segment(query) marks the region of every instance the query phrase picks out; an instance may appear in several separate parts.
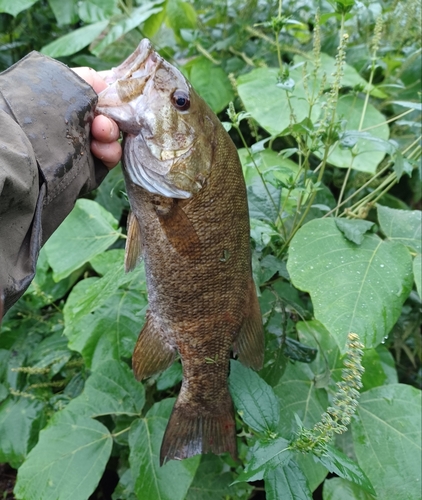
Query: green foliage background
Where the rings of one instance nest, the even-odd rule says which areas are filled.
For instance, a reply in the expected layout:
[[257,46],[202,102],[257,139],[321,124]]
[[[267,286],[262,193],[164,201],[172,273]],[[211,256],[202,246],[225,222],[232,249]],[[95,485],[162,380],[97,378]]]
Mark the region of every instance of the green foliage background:
[[[179,66],[225,124],[238,148],[248,188],[254,273],[266,332],[266,363],[259,375],[233,361],[229,381],[237,412],[239,463],[226,456],[200,456],[159,467],[157,454],[181,378],[180,362],[143,384],[134,381],[130,368],[131,354],[148,306],[143,267],[127,275],[123,273],[124,236],[128,205],[119,168],[114,169],[90,199],[82,199],[41,252],[36,278],[28,291],[4,319],[0,336],[0,461],[18,470],[14,496],[21,500],[85,499],[160,500],[278,499],[413,500],[420,498],[420,416],[421,204],[421,53],[420,0],[399,1],[233,0],[100,0],[0,0],[0,69],[5,69],[35,48],[72,66],[88,65],[100,70],[119,64],[146,35],[166,58]],[[347,335],[356,332],[365,349],[347,349]],[[360,400],[357,394],[352,389],[362,384]],[[14,498],[9,490],[1,498]]]

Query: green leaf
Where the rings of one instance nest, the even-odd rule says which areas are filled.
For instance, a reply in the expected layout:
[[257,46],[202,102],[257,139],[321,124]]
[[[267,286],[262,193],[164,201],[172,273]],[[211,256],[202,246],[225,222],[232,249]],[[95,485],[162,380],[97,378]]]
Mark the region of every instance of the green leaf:
[[253,488],[244,483],[242,484],[231,485],[233,478],[232,472],[228,471],[225,463],[220,457],[210,454],[201,456],[201,462],[197,470],[193,481],[187,493],[186,500],[213,500],[227,498],[239,498],[248,498]]
[[145,402],[145,393],[143,385],[135,380],[133,373],[128,366],[114,360],[109,360],[99,365],[94,372],[88,379],[85,385],[83,393],[68,404],[67,410],[73,413],[81,416],[94,417],[110,414],[118,415],[123,414],[134,415],[138,415],[143,407]]
[[119,236],[118,223],[113,216],[97,203],[87,199],[79,199],[72,211],[47,242],[45,248],[49,263],[53,270],[54,280],[59,281],[67,276],[97,255],[105,251]]
[[338,476],[351,481],[366,491],[371,494],[375,494],[375,491],[369,479],[360,467],[343,453],[332,446],[328,445],[326,449],[327,453],[321,456],[316,456],[316,459],[322,463],[329,471],[337,474]]
[[311,363],[316,357],[317,353],[317,349],[304,345],[292,338],[286,336],[284,350],[284,355],[291,359],[291,360],[306,363]]
[[156,383],[157,390],[161,390],[160,391],[168,389],[172,387],[177,383],[181,382],[182,378],[182,366],[180,362],[175,362],[168,368],[162,373],[158,377]]
[[77,12],[77,0],[68,0],[64,3],[63,0],[48,0],[48,4],[49,4],[56,18],[58,26],[63,26],[63,25],[76,23],[78,21]]
[[18,468],[26,457],[27,453],[34,445],[44,416],[44,404],[40,401],[32,400],[22,397],[17,398],[10,397],[0,404],[0,463],[9,463],[13,468]]
[[49,376],[52,377],[59,372],[70,359],[74,353],[68,349],[67,340],[63,335],[62,325],[59,331],[56,332],[44,339],[38,344],[36,346],[31,353],[28,359],[28,364],[35,368],[42,368],[49,367],[50,369]]
[[294,460],[290,460],[290,462],[276,469],[271,470],[266,473],[264,477],[265,482],[266,500],[312,500],[312,494],[307,483],[307,480],[303,473]]
[[260,219],[266,222],[275,223],[279,214],[281,190],[273,186],[267,182],[265,187],[262,180],[258,177],[253,184],[247,187],[247,194],[249,209],[249,214],[252,219]]
[[382,232],[386,235],[389,240],[398,242],[421,254],[422,248],[422,237],[421,233],[422,223],[422,213],[419,209],[414,211],[393,209],[385,206],[377,205],[378,218]]
[[180,31],[183,29],[194,29],[196,26],[196,21],[197,15],[195,9],[190,3],[179,0],[167,0],[166,11],[167,15],[166,19],[166,23],[171,27],[180,43],[184,42],[183,41],[180,36]]
[[277,427],[280,417],[279,403],[271,387],[255,372],[252,369],[244,367],[239,361],[232,360],[230,366],[229,387],[237,410],[243,421],[249,426],[257,432],[268,433],[274,432]]
[[125,249],[112,249],[97,255],[89,261],[95,272],[101,276],[104,276],[108,272],[113,270],[116,266],[120,266],[124,259]]
[[41,431],[38,443],[32,450],[18,472],[17,480],[14,492],[17,499],[29,500],[86,500],[94,491],[103,473],[112,450],[112,438],[106,427],[100,423],[90,418],[75,415],[65,410],[55,415],[45,429]]
[[374,497],[358,487],[357,485],[348,481],[338,477],[334,477],[324,482],[323,491],[323,500],[373,500]]
[[[280,133],[290,125],[290,116],[287,94],[288,92],[277,86],[279,73],[279,69],[275,68],[257,68],[248,73],[237,78],[237,89],[240,97],[246,109],[259,124],[272,135],[276,135]],[[297,122],[302,122],[309,114],[309,105],[306,99],[306,94],[302,84],[303,79],[302,70],[303,69],[300,68],[290,71],[290,77],[297,83],[293,92],[289,92],[289,97],[296,116]],[[316,121],[320,112],[320,107],[317,103],[313,108],[311,117],[312,121]]]
[[422,105],[420,102],[400,101],[392,101],[392,103],[406,108],[411,109],[422,111]]
[[107,359],[131,358],[135,343],[144,322],[147,302],[146,297],[146,289],[143,266],[139,267],[133,272],[125,275],[122,261],[99,279],[90,278],[81,281],[73,289],[66,303],[64,310],[65,329],[64,333],[69,340],[69,347],[81,353],[88,367],[94,368]]
[[139,7],[132,10],[129,17],[125,17],[123,20],[113,23],[106,36],[90,51],[98,57],[104,50],[107,46],[114,42],[133,29],[137,27],[153,15],[160,12],[162,10],[162,6],[157,5],[162,3],[162,0],[157,0],[153,1],[148,1]]
[[319,421],[322,414],[326,409],[328,405],[328,398],[325,390],[316,388],[315,381],[315,374],[312,370],[312,365],[300,363],[289,363],[279,383],[274,387],[274,391],[280,403],[280,413],[282,417],[280,421],[278,430],[282,436],[291,439],[293,435],[297,430],[297,426],[295,422],[295,415],[298,415],[300,419],[306,427],[311,428],[315,423]]
[[132,424],[129,435],[129,442],[130,452],[129,459],[131,470],[135,483],[135,494],[144,500],[184,500],[194,477],[200,461],[200,455],[181,461],[170,460],[163,467],[159,467],[159,453],[163,436],[167,423],[167,419],[160,416],[151,416],[147,414],[145,418],[135,420]]
[[335,220],[337,228],[341,231],[348,240],[360,245],[363,241],[365,233],[369,231],[374,225],[374,223],[367,221],[359,219],[348,219],[336,218]]
[[418,291],[419,297],[422,298],[422,282],[421,284],[422,276],[422,254],[417,254],[414,259],[413,262],[413,273],[417,291]]
[[411,260],[408,252],[401,244],[383,241],[374,234],[366,235],[362,244],[358,246],[346,240],[338,229],[333,219],[322,219],[309,222],[298,231],[291,242],[287,267],[293,283],[298,288],[311,294],[315,316],[330,332],[335,338],[341,350],[345,351],[346,339],[349,332],[356,332],[367,348],[376,346],[386,337],[401,314],[401,307],[411,290],[412,282]]
[[[385,123],[386,119],[372,104],[367,104],[366,109],[364,111],[365,101],[352,95],[345,95],[340,98],[337,104],[336,113],[338,118],[346,122],[346,131],[354,131],[355,139],[353,140],[354,146],[352,149],[346,149],[338,144],[331,150],[328,158],[328,162],[333,165],[342,168],[351,168],[360,171],[374,174],[378,165],[387,153],[391,152],[392,145],[387,142],[389,138],[389,125]],[[362,127],[364,129],[371,128],[370,132],[360,133],[355,133],[359,128],[362,112],[366,112]],[[320,158],[325,154],[322,149],[314,153]]]
[[9,14],[15,17],[22,11],[27,9],[37,2],[39,0],[18,0],[20,1],[12,0],[0,0],[0,13],[4,12]]
[[188,74],[189,81],[201,97],[205,100],[215,113],[219,113],[227,107],[228,103],[234,99],[234,95],[232,87],[226,74],[222,68],[214,64],[204,56],[200,56],[188,62],[184,67]]
[[313,454],[304,454],[300,453],[295,455],[294,460],[299,466],[302,472],[305,476],[307,480],[309,487],[310,491],[315,491],[318,487],[324,480],[328,473],[327,469],[323,465],[318,462],[314,460]]
[[78,9],[78,13],[81,20],[87,24],[108,19],[114,15],[119,13],[116,0],[84,0],[83,2],[79,2]]
[[401,384],[396,384],[374,388],[362,394],[357,411],[357,418],[352,423],[352,429],[355,451],[359,464],[366,472],[379,498],[393,498],[397,500],[420,499],[421,473],[421,396],[420,391],[410,386]]
[[81,50],[87,46],[100,35],[102,31],[106,28],[109,22],[107,19],[96,23],[81,27],[73,31],[42,47],[41,53],[56,58],[71,55]]
[[288,463],[292,457],[292,452],[288,449],[289,443],[288,441],[282,438],[277,438],[269,441],[257,441],[251,451],[251,457],[246,465],[245,469],[238,477],[234,483],[246,481],[255,481],[263,479],[264,475],[270,471],[278,468]]
[[375,350],[374,348],[365,350],[362,360],[362,365],[365,370],[362,377],[362,382],[363,386],[362,391],[363,392],[372,388],[375,387],[384,385],[387,380],[387,376],[381,363],[380,356],[377,350],[379,346]]

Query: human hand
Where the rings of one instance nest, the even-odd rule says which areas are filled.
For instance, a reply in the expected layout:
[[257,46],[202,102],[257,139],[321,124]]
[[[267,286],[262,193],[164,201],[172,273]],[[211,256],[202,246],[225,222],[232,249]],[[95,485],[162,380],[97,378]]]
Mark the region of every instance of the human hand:
[[[91,126],[91,132],[93,139],[91,142],[91,150],[92,154],[102,161],[106,167],[110,169],[117,165],[121,158],[122,154],[121,144],[118,141],[120,135],[120,131],[117,124],[113,120],[108,118],[103,115],[99,115],[95,117]],[[88,67],[71,68],[72,70],[93,87],[94,91],[98,94],[108,86],[103,77],[107,72],[97,72],[93,69]]]

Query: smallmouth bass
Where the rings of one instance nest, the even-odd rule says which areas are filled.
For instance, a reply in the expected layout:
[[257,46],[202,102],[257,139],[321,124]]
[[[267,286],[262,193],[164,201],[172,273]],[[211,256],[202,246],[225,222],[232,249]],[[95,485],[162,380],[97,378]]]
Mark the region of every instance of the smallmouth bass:
[[236,148],[217,117],[180,72],[154,51],[149,41],[144,39],[133,54],[112,72],[108,87],[99,96],[97,111],[115,120],[124,134],[123,170],[131,211],[128,223],[125,267],[128,272],[135,267],[140,257],[144,257],[149,304],[146,320],[135,347],[132,362],[136,378],[140,380],[166,369],[180,355],[183,368],[182,386],[164,435],[160,456],[161,465],[170,459],[183,459],[197,454],[212,452],[216,454],[227,452],[236,457],[236,437],[233,405],[227,384],[231,348],[244,365],[257,369],[262,367],[264,352],[264,337],[260,310],[252,277],[249,232],[249,222],[245,183]]

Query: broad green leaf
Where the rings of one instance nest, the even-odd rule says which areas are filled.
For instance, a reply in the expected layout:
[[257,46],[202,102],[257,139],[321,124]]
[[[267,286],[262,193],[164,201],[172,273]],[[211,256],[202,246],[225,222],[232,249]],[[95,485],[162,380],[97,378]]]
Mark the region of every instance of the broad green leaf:
[[338,477],[334,477],[325,481],[323,488],[323,500],[373,500],[374,497],[358,487],[357,485],[351,482],[344,479]]
[[49,367],[50,369],[49,375],[52,377],[59,372],[70,359],[74,353],[70,351],[67,345],[67,339],[63,335],[62,325],[60,329],[40,342],[31,353],[28,359],[28,364],[35,368],[42,368]]
[[422,299],[422,282],[421,284],[422,276],[422,254],[417,254],[414,259],[413,262],[413,273],[417,291],[418,291],[420,299],[421,297]]
[[422,213],[419,209],[414,211],[393,209],[379,204],[377,207],[378,214],[378,218],[382,232],[386,235],[389,240],[398,242],[421,254],[422,248],[422,237],[421,233],[422,227]]
[[196,21],[197,15],[195,9],[190,3],[180,0],[167,0],[166,9],[166,23],[170,26],[179,42],[183,42],[180,36],[180,31],[183,29],[194,29],[196,26]]
[[344,454],[332,446],[328,445],[327,448],[327,453],[321,456],[317,456],[316,459],[322,463],[329,471],[334,473],[343,478],[351,481],[366,491],[371,494],[375,494],[374,489],[369,479],[361,468]]
[[286,465],[267,471],[264,477],[265,482],[266,500],[312,500],[312,494],[307,483],[306,478],[301,470],[294,460],[290,460]]
[[284,355],[294,361],[298,361],[304,363],[310,363],[315,360],[317,353],[317,349],[307,346],[290,337],[286,337],[285,342],[284,351]]
[[229,386],[237,411],[245,423],[257,432],[266,433],[268,434],[274,432],[278,425],[280,417],[280,409],[278,401],[271,387],[255,372],[252,369],[244,367],[239,361],[231,360],[230,367]]
[[4,12],[9,14],[15,17],[22,11],[27,9],[37,2],[39,0],[18,0],[20,1],[12,0],[0,0],[0,13]]
[[359,219],[354,219],[350,220],[348,219],[336,218],[335,221],[338,228],[344,235],[347,239],[359,245],[363,242],[364,237],[365,233],[369,231],[374,225],[374,223],[367,221]]
[[78,397],[72,400],[67,407],[68,411],[81,416],[94,417],[110,414],[119,415],[119,414],[138,415],[145,402],[145,393],[143,385],[135,380],[133,373],[128,366],[114,360],[110,360],[99,365],[86,382],[83,393]]
[[47,242],[45,248],[49,263],[53,270],[54,279],[58,281],[66,277],[95,256],[105,251],[119,236],[118,224],[114,217],[96,202],[86,199],[79,199],[72,211]]
[[121,268],[121,263],[124,262],[125,249],[112,249],[97,255],[89,262],[95,271],[97,273],[101,276],[103,276],[117,267]]
[[327,392],[323,389],[317,389],[315,383],[315,375],[310,365],[297,362],[288,364],[284,373],[278,384],[274,387],[274,391],[280,402],[280,412],[281,416],[278,430],[283,437],[290,439],[294,436],[294,433],[298,430],[295,421],[295,415],[298,415],[305,427],[311,428],[315,423],[319,421],[321,416],[327,408],[328,402]]
[[395,360],[393,356],[387,348],[383,345],[379,345],[376,349],[378,354],[380,363],[384,372],[386,376],[386,380],[384,385],[391,384],[398,384],[398,377],[396,367]]
[[182,366],[180,362],[175,362],[168,368],[158,376],[156,383],[157,390],[161,390],[160,391],[168,389],[172,387],[177,383],[181,382],[182,378]]
[[[335,166],[342,168],[347,168],[351,167],[355,170],[374,174],[377,167],[387,153],[391,152],[392,145],[387,142],[389,138],[389,127],[385,122],[386,118],[371,104],[367,104],[365,111],[365,117],[363,121],[362,130],[371,127],[370,131],[362,133],[357,132],[359,128],[362,112],[363,114],[365,104],[364,100],[352,95],[345,95],[340,98],[337,104],[336,112],[338,119],[346,121],[346,132],[355,131],[353,137],[353,148],[343,148],[338,144],[330,152],[328,158],[328,162]],[[319,157],[322,158],[324,154],[322,149],[314,153]]]
[[110,171],[95,192],[95,200],[114,216],[115,220],[120,220],[123,210],[129,209],[129,203],[126,196],[123,176],[122,173],[121,166],[119,165]]
[[78,12],[80,19],[84,22],[88,24],[93,23],[111,18],[114,15],[118,14],[119,10],[117,8],[117,0],[84,0],[83,2],[79,2],[78,7]]
[[77,0],[68,0],[64,2],[63,0],[48,0],[48,4],[49,4],[56,18],[58,26],[62,26],[68,24],[72,24],[77,22]]
[[262,220],[269,223],[275,223],[279,213],[281,196],[281,190],[273,186],[269,183],[264,184],[260,177],[254,180],[254,184],[247,187],[247,193],[250,218]]
[[245,469],[238,477],[235,482],[236,483],[246,481],[255,481],[263,479],[264,475],[270,471],[276,469],[289,463],[292,457],[292,452],[288,449],[289,445],[288,441],[282,438],[276,438],[269,441],[257,441],[251,451],[251,456],[246,465]]
[[315,491],[318,487],[324,480],[328,473],[327,469],[323,465],[318,462],[314,460],[313,454],[306,454],[298,453],[294,456],[294,460],[299,466],[306,478],[311,491]]
[[421,477],[421,398],[420,391],[410,386],[401,384],[396,384],[374,388],[362,394],[357,411],[357,417],[352,423],[352,428],[355,451],[360,467],[364,469],[376,492],[378,498],[393,498],[397,500],[420,499]]
[[388,334],[400,315],[402,306],[412,287],[412,278],[411,259],[409,253],[400,243],[382,241],[376,234],[366,235],[362,244],[358,246],[346,240],[337,227],[333,219],[322,219],[309,222],[299,230],[291,242],[287,267],[293,283],[298,288],[311,294],[315,316],[335,338],[341,350],[345,350],[347,336],[349,332],[356,332],[367,348],[377,346]]
[[[276,135],[280,133],[290,125],[290,114],[287,93],[287,91],[277,86],[279,71],[277,68],[257,68],[246,74],[238,77],[237,82],[237,87],[239,95],[246,109],[259,124],[272,135]],[[300,122],[307,118],[309,113],[309,105],[306,99],[306,94],[302,84],[303,78],[302,69],[298,68],[290,72],[290,77],[294,80],[296,84],[293,92],[289,92],[289,98],[295,113],[297,122]],[[313,107],[311,120],[315,122],[319,115],[320,109],[319,103]]]
[[98,57],[103,52],[106,47],[127,33],[141,24],[154,14],[159,13],[163,7],[158,5],[162,3],[162,0],[156,0],[154,1],[147,1],[140,6],[132,10],[129,17],[125,17],[123,20],[115,22],[108,31],[104,38],[90,51]]
[[135,483],[135,494],[144,500],[184,500],[194,477],[200,461],[200,455],[181,461],[170,460],[163,467],[159,467],[159,454],[163,436],[167,423],[167,419],[160,416],[151,416],[147,414],[146,418],[134,420],[129,435],[129,442],[130,452],[129,459],[131,470]]
[[186,500],[213,500],[229,498],[248,498],[253,488],[246,483],[231,485],[234,478],[233,473],[227,470],[227,466],[221,458],[212,454],[202,455],[200,464],[197,470],[193,481],[187,493]]
[[107,27],[109,20],[104,20],[99,22],[82,27],[75,30],[44,46],[41,50],[42,53],[51,57],[61,57],[71,55],[81,50],[87,46],[100,35],[103,30]]
[[385,384],[387,380],[387,375],[381,362],[380,356],[378,350],[378,345],[376,349],[373,348],[365,350],[362,359],[362,365],[365,370],[362,377],[362,382],[363,386],[361,391],[363,392],[370,389],[374,387],[381,386]]
[[107,359],[131,358],[136,340],[143,326],[147,303],[143,267],[139,268],[131,273],[125,274],[121,263],[109,271],[101,279],[89,278],[81,281],[73,289],[66,303],[64,310],[65,328],[64,332],[69,340],[69,347],[81,353],[88,367],[94,368]]
[[222,68],[214,64],[204,56],[200,56],[188,62],[184,67],[188,74],[189,81],[201,97],[205,100],[215,113],[219,113],[227,107],[228,103],[234,99],[233,89],[227,76]]
[[12,467],[18,468],[26,457],[27,453],[33,446],[36,442],[38,433],[43,422],[44,412],[44,404],[40,401],[32,400],[22,397],[10,397],[0,404],[0,463],[10,463]]
[[17,499],[28,500],[87,500],[95,489],[103,473],[112,450],[112,437],[104,425],[90,418],[75,415],[65,410],[56,414],[45,429],[41,431],[37,445],[31,451],[23,464],[19,469],[14,493]]

